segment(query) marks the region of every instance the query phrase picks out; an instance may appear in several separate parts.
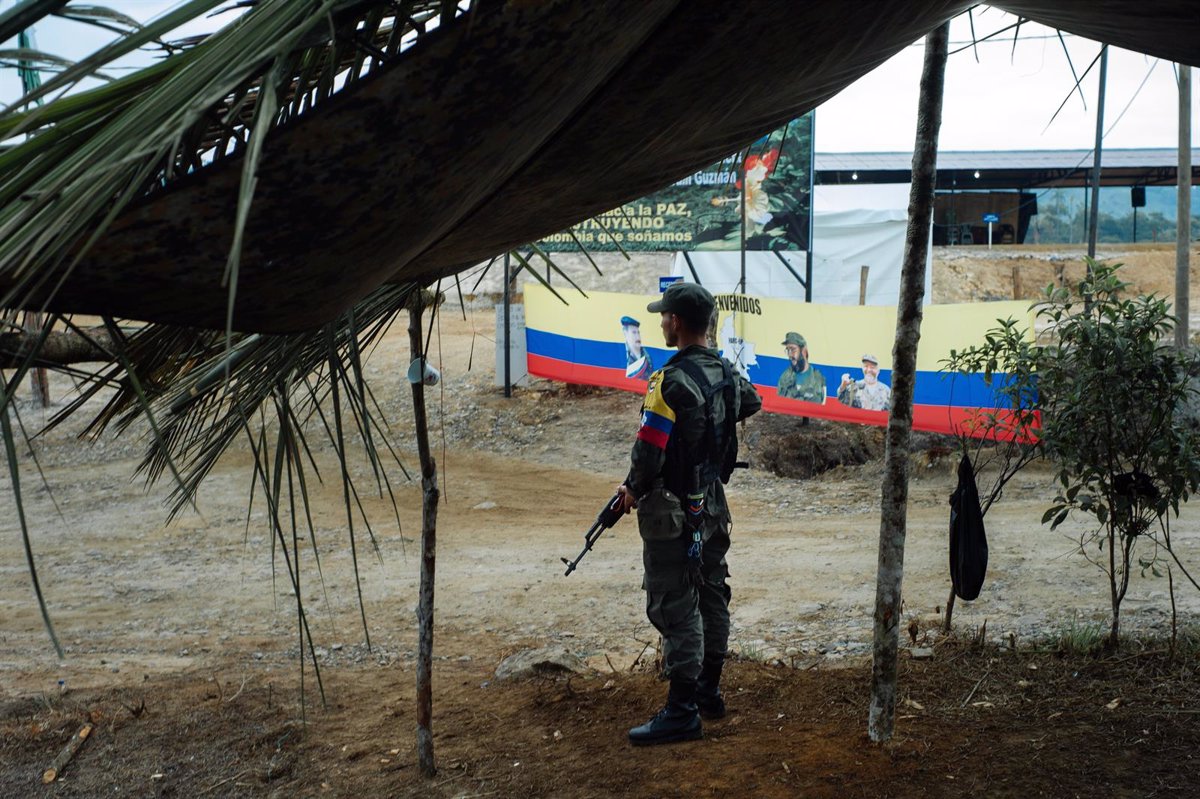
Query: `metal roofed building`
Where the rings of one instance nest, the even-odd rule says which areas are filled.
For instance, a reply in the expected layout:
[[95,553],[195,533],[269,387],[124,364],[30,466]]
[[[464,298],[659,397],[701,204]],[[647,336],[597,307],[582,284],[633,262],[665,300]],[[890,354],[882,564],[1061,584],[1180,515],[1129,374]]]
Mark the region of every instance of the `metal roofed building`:
[[[1032,217],[1038,214],[1038,196],[1050,190],[1075,188],[1087,193],[1093,166],[1093,150],[944,151],[938,153],[933,238],[935,244],[983,244],[991,234],[997,243],[1024,243]],[[875,186],[907,184],[911,181],[911,152],[879,152],[871,153],[815,153],[815,184],[822,186]],[[1145,187],[1176,185],[1178,154],[1174,148],[1111,149],[1102,151],[1101,187],[1135,187],[1130,200],[1135,205],[1145,204]],[[1200,183],[1200,167],[1192,165],[1193,185]],[[988,230],[987,220],[998,221],[994,230]],[[1134,237],[1136,241],[1136,212],[1134,208]],[[1085,209],[1089,198],[1082,197]]]
[[[1019,189],[1086,186],[1092,169],[1092,150],[1019,150],[1015,151],[944,151],[937,154],[937,190],[970,190]],[[819,153],[815,154],[816,183],[824,184],[883,183],[908,183],[911,179],[912,152],[839,153]],[[1178,155],[1174,148],[1145,148],[1141,149],[1107,149],[1102,152],[1101,186],[1142,186],[1175,185]],[[1200,177],[1200,166],[1193,165],[1193,183]]]

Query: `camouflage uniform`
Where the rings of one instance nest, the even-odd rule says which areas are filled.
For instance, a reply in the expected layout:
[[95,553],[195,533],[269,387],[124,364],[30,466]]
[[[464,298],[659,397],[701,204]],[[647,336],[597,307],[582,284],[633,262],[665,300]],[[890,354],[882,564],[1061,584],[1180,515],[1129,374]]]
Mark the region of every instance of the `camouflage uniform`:
[[852,381],[838,391],[838,400],[849,407],[878,411],[890,411],[891,393],[890,388],[882,382],[868,383],[864,380]]
[[826,397],[826,383],[823,374],[810,364],[805,364],[808,368],[802,372],[798,372],[789,364],[781,375],[778,384],[778,397],[824,404]]
[[[625,483],[638,499],[638,526],[643,539],[644,587],[647,593],[647,616],[664,638],[664,675],[696,681],[704,661],[723,662],[728,642],[730,589],[727,584],[730,514],[721,482],[714,482],[707,487],[703,523],[702,586],[697,590],[687,579],[687,541],[685,536],[683,499],[689,491],[691,466],[704,458],[706,420],[703,392],[675,363],[687,357],[697,363],[714,386],[725,375],[717,351],[692,345],[677,354],[650,378],[637,439],[631,455],[631,468]],[[715,418],[722,427],[729,411],[740,421],[761,409],[761,401],[752,385],[734,372],[737,409],[727,409],[720,391],[712,397]]]

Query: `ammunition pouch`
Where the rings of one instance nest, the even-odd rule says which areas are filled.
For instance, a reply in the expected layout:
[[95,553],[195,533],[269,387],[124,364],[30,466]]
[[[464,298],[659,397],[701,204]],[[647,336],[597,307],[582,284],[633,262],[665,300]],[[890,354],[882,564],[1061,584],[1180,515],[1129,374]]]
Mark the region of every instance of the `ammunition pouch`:
[[680,499],[666,488],[653,488],[646,495],[639,499],[637,511],[639,532],[643,540],[651,542],[675,540],[683,534],[685,525],[685,514]]

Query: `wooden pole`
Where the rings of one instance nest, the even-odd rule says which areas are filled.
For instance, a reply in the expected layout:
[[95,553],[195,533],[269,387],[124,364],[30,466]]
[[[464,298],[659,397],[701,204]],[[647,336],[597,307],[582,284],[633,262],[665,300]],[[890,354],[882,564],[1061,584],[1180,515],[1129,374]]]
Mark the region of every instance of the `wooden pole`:
[[740,195],[740,276],[737,291],[743,295],[746,291],[746,243],[747,233],[746,228],[747,192],[748,188],[746,164],[750,149],[748,145],[743,153],[741,165],[741,173],[742,183]]
[[1174,312],[1177,319],[1175,330],[1175,345],[1179,348],[1188,347],[1190,328],[1190,235],[1191,213],[1191,66],[1178,64],[1179,122],[1177,194],[1177,234],[1175,300]]
[[807,241],[805,257],[806,276],[805,281],[805,302],[811,303],[813,294],[813,273],[815,238],[813,215],[815,207],[815,109],[809,112],[810,120],[808,179],[808,210]]
[[511,290],[510,253],[506,252],[504,256],[504,281],[503,304],[504,352],[503,351],[504,393],[505,398],[511,398],[512,394],[511,371]]
[[868,725],[870,739],[879,743],[891,739],[894,730],[904,548],[905,544],[909,454],[911,436],[916,365],[921,322],[925,271],[936,180],[936,160],[950,28],[948,20],[927,36],[920,91],[907,228],[893,354],[892,401],[887,430],[884,475],[881,488],[881,515],[874,625],[872,681]]
[[869,265],[861,265],[860,270],[859,305],[861,306],[865,305],[866,294],[867,290],[869,270],[870,269]]
[[[43,409],[49,407],[50,401],[47,369],[37,366],[30,372],[31,384],[35,400]],[[22,60],[18,64],[18,71],[24,93],[28,94],[41,86],[40,73],[31,62]],[[39,312],[30,311],[25,313],[25,328],[32,337],[40,336],[44,316]],[[32,28],[18,32],[18,47],[30,50],[37,50],[37,43]],[[42,100],[38,99],[37,106],[42,106]]]
[[[419,766],[424,776],[431,777],[436,774],[432,730],[432,696],[431,673],[433,645],[434,593],[436,550],[436,521],[439,496],[436,467],[429,444],[423,380],[411,382],[414,410],[414,419],[421,470],[423,491],[420,582],[417,614],[418,628],[418,646],[416,684],[417,747]],[[425,305],[433,306],[434,299],[428,291],[413,291],[409,304],[409,326],[410,352],[413,359],[422,359],[419,376],[424,374],[421,315]]]
[[[41,408],[48,408],[50,404],[48,373],[44,367],[35,367],[30,373],[32,390],[35,400]],[[31,337],[36,338],[41,335],[43,323],[43,315],[38,312],[25,312],[25,329]]]
[[[1107,64],[1107,44],[1101,49],[1095,139],[1093,168],[1091,178],[1091,202],[1088,223],[1088,258],[1095,258],[1098,230],[1099,197],[1101,173],[1103,130]],[[1092,270],[1089,262],[1087,269],[1089,276]]]

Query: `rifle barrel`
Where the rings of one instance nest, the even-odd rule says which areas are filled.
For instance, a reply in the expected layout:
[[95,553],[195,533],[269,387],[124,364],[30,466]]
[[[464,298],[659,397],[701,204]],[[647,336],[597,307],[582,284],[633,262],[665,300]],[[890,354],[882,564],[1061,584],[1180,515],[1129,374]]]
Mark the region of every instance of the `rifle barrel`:
[[574,561],[569,561],[565,558],[559,558],[569,567],[563,576],[569,576],[571,572],[575,570],[578,564],[592,547],[606,528],[602,524],[599,518],[585,534],[585,545],[583,549]]
[[[621,499],[620,494],[617,494],[607,503],[591,526],[585,533],[585,546],[578,556],[572,561],[564,557],[559,558],[567,567],[564,576],[569,576],[576,568],[579,563],[606,529],[614,524],[620,517],[614,515]],[[611,521],[606,521],[606,516],[612,516]]]

